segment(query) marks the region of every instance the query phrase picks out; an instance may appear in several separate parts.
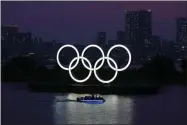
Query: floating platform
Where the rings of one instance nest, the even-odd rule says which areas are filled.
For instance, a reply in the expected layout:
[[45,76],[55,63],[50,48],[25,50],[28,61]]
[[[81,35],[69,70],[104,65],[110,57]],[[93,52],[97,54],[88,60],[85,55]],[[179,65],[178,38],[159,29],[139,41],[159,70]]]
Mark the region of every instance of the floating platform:
[[85,97],[80,97],[76,99],[78,100],[76,101],[90,104],[103,104],[105,101],[105,99],[101,97],[97,98],[98,97],[93,98]]

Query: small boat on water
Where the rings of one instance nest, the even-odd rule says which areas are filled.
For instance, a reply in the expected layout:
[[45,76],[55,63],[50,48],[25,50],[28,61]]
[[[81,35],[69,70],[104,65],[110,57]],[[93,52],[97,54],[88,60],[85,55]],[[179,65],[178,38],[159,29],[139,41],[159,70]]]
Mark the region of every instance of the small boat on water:
[[89,96],[81,97],[77,98],[77,101],[80,102],[88,103],[95,104],[100,104],[105,102],[105,99],[103,97],[97,96],[91,95],[93,96]]

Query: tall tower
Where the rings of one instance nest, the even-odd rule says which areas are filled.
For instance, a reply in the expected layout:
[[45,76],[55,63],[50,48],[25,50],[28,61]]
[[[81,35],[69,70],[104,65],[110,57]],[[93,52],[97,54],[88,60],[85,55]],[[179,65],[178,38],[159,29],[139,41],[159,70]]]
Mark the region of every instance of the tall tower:
[[176,35],[177,51],[177,57],[178,59],[187,58],[186,54],[187,50],[187,18],[178,18],[176,21]]
[[177,28],[176,35],[176,42],[178,43],[182,43],[187,42],[187,18],[178,18],[176,22],[176,30]]
[[117,43],[123,44],[127,44],[125,42],[125,32],[123,31],[117,31]]
[[106,44],[106,32],[98,32],[97,39],[98,46],[99,45],[101,45],[102,46]]
[[17,33],[18,33],[18,26],[16,25],[2,25],[1,28],[1,32],[2,30],[1,34],[2,40],[8,42],[9,43],[13,43],[15,41]]
[[125,11],[125,15],[126,17],[125,22],[126,20],[125,29],[126,37],[126,41],[132,52],[138,57],[143,56],[147,56],[148,50],[149,52],[149,47],[151,43],[152,29],[152,11],[150,10],[142,10],[138,11]]

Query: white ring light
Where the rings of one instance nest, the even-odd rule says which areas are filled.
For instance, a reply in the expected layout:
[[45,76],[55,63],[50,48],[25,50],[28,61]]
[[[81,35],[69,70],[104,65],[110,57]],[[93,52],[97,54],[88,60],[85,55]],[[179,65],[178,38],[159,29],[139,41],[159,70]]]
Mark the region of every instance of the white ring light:
[[[129,50],[126,46],[119,44],[112,46],[109,50],[107,54],[107,62],[111,69],[112,67],[113,70],[122,71],[126,70],[129,66],[131,62],[131,54]],[[110,57],[110,52],[115,48],[117,47],[120,47],[125,49],[127,51],[129,58],[127,65],[120,69],[117,69],[115,68],[111,65],[109,60],[108,59],[109,55]]]
[[[67,45],[62,46],[58,51],[56,56],[57,62],[60,67],[65,70],[68,70],[71,78],[75,81],[79,83],[82,83],[88,80],[90,77],[92,73],[93,70],[95,75],[96,79],[102,83],[110,83],[116,78],[119,71],[123,71],[127,69],[129,66],[131,62],[131,54],[129,50],[126,46],[119,44],[112,46],[109,50],[106,57],[102,49],[97,45],[90,45],[85,48],[82,53],[80,57],[77,48],[72,45],[67,44]],[[113,59],[108,56],[110,56],[110,52],[117,47],[121,47],[127,51],[129,58],[128,62],[126,66],[120,69],[118,69],[118,67],[116,63]],[[59,60],[59,55],[62,49],[66,48],[64,47],[69,47],[74,49],[77,55],[70,63],[70,64],[67,68],[61,65],[60,61]],[[106,58],[109,67],[115,71],[115,73],[112,79],[108,80],[103,80],[99,78],[96,71],[102,67]],[[94,65],[93,69],[92,66],[90,62],[87,58],[84,57],[84,53],[85,53],[87,49],[92,48],[90,47],[94,47],[100,50],[102,55],[102,57],[98,59]],[[81,80],[76,79],[72,74],[71,70],[72,70],[78,65],[79,61],[80,58],[83,65],[86,69],[90,70],[88,75],[85,79]],[[113,67],[110,63],[111,60],[114,63],[115,67]],[[75,65],[73,67],[72,65],[75,60],[77,60]],[[84,60],[88,62],[89,67],[85,64]],[[100,64],[97,68],[97,64],[102,60],[101,65]]]
[[[102,60],[101,64],[95,69],[97,70],[101,68],[103,66],[104,62],[105,58],[104,60],[105,56],[105,55],[102,49],[102,48],[97,45],[92,45],[94,44],[90,45],[89,45],[85,48],[84,49],[82,52],[81,57],[84,57],[84,55],[87,49],[88,49],[92,47],[94,47],[98,49],[98,51],[99,49],[102,55]],[[83,65],[85,65],[83,66],[89,70],[95,70],[92,68],[87,67],[87,66],[84,61],[84,60],[81,60]]]
[[[71,78],[75,81],[79,83],[82,83],[88,80],[90,77],[92,73],[92,70],[90,70],[88,75],[85,79],[81,80],[76,79],[72,74],[71,69],[72,68],[70,68],[74,61],[79,59],[78,58],[78,57],[76,57],[70,62],[69,69],[70,69],[69,72]],[[80,59],[86,60],[91,68],[92,68],[90,61],[86,58],[84,57],[79,57]]]
[[[76,47],[72,45],[69,45],[69,44],[65,45],[60,48],[57,53],[57,56],[56,56],[57,62],[58,64],[62,69],[67,70],[67,71],[71,69],[71,70],[74,69],[78,64],[79,63],[79,58],[80,58],[80,56],[79,53]],[[78,58],[76,64],[72,67],[71,68],[69,67],[69,68],[67,68],[61,65],[60,60],[59,60],[59,55],[62,49],[64,49],[65,47],[70,47],[70,48],[73,48],[75,51],[77,55],[77,57]],[[69,69],[70,68],[70,69]]]
[[[97,72],[96,67],[100,60],[102,60],[102,58],[101,58],[97,60],[94,66],[94,74],[98,81],[100,81],[102,83],[110,83],[115,80],[116,76],[117,77],[118,72],[119,71],[115,70],[115,73],[112,79],[108,80],[101,80],[103,79],[99,78],[99,75],[98,77],[96,70]],[[103,58],[109,60],[113,62],[116,68],[117,68],[117,64],[116,63],[112,58],[108,57],[105,57]]]

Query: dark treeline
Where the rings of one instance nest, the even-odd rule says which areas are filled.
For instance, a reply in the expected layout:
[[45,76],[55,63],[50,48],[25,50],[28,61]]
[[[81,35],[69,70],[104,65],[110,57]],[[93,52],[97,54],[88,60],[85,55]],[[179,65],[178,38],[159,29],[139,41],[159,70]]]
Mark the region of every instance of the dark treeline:
[[[156,56],[153,60],[144,64],[142,68],[138,69],[129,69],[122,72],[118,72],[118,75],[116,79],[110,84],[116,84],[125,85],[129,83],[132,85],[140,84],[139,85],[147,83],[150,84],[164,85],[171,84],[180,84],[185,85],[186,83],[186,65],[187,63],[185,58],[181,62],[181,66],[182,72],[180,72],[175,69],[175,65],[173,61],[169,58],[164,56]],[[66,71],[62,69],[57,65],[50,69],[28,57],[15,57],[10,61],[6,63],[2,66],[2,81],[5,82],[39,82],[54,83],[67,84],[71,84],[75,83],[70,77],[68,71]],[[72,69],[72,73],[78,78],[81,79],[87,76],[89,72],[87,69],[81,66],[79,66],[73,70]],[[109,79],[114,76],[112,75],[116,72],[111,69],[102,69],[102,68],[97,71],[100,78],[105,79]],[[98,82],[93,74],[92,74],[91,78],[86,82],[83,84],[99,84],[99,80]]]

